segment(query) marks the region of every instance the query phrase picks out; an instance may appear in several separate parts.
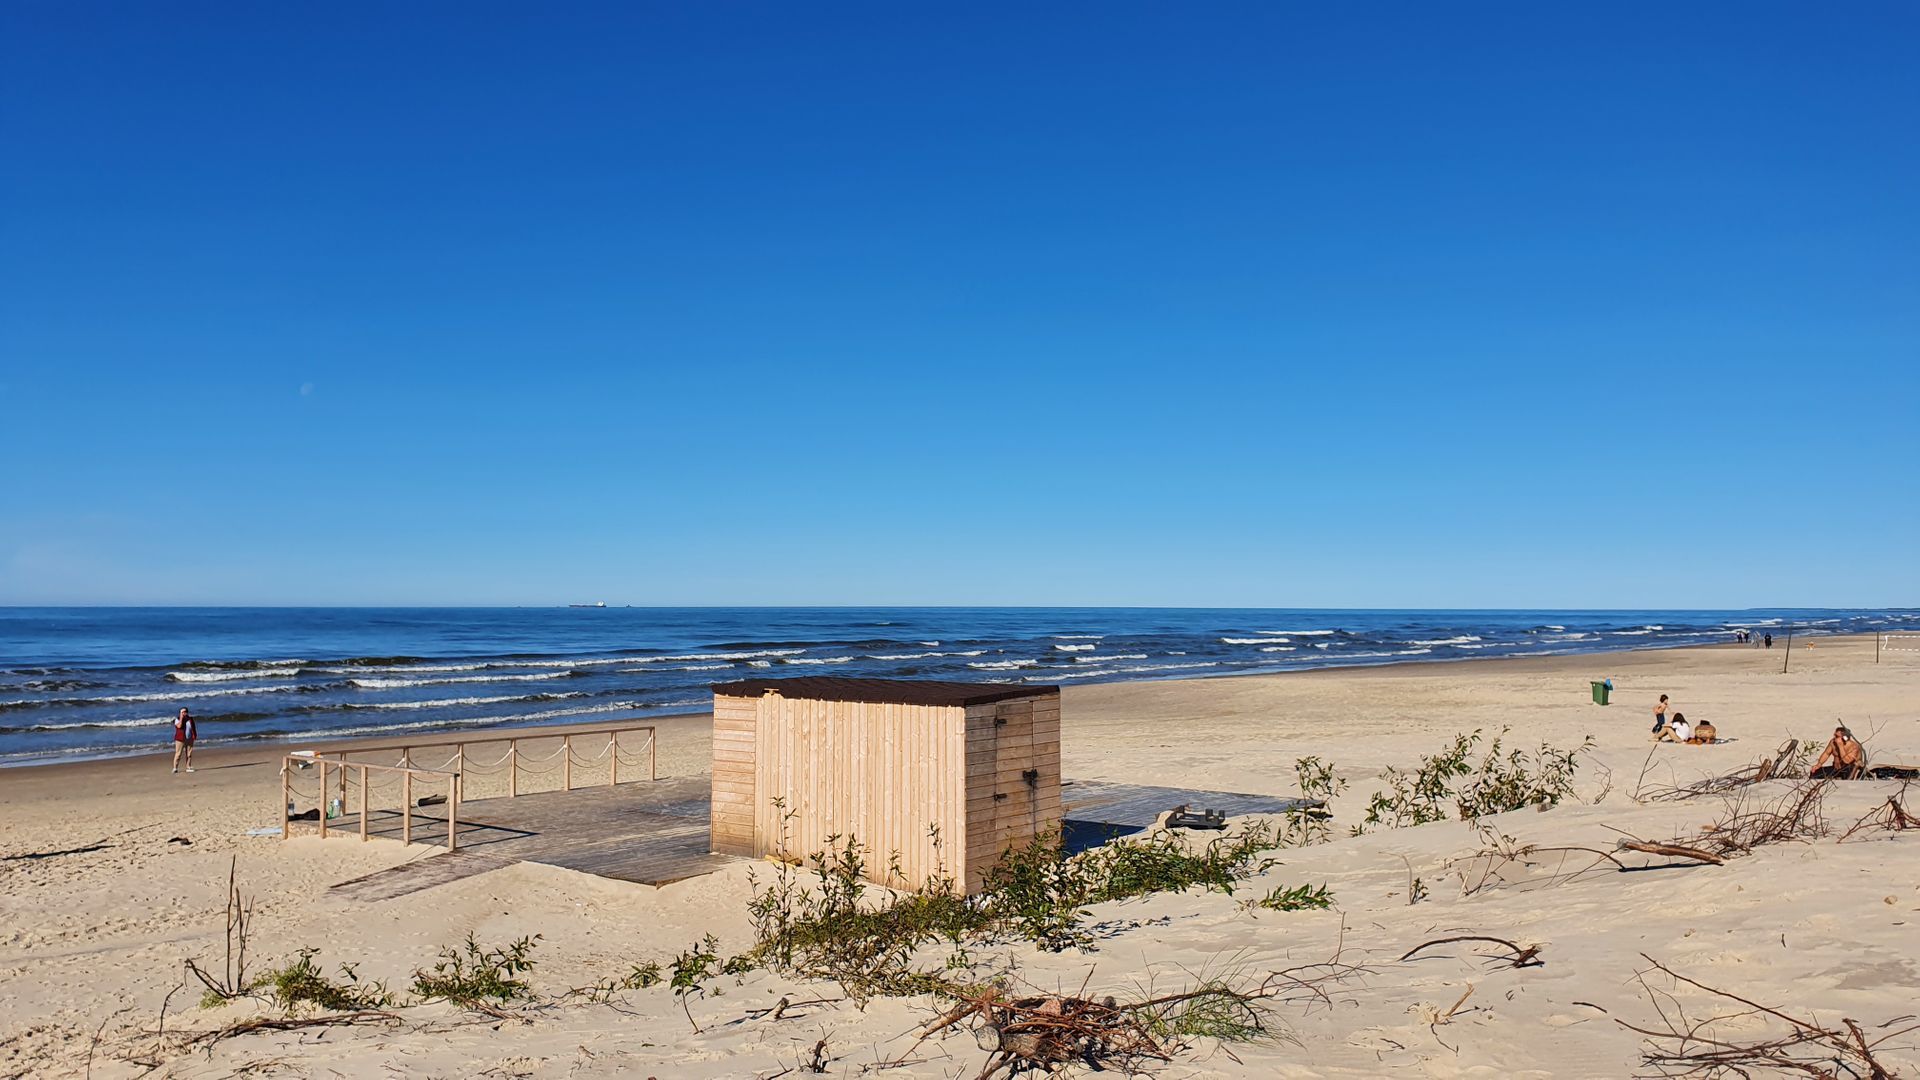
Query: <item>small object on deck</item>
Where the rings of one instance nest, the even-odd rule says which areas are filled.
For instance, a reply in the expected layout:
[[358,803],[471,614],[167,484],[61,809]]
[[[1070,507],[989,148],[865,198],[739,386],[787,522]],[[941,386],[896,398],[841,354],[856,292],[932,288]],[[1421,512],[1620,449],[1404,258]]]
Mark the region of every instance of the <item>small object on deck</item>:
[[289,821],[317,821],[320,817],[320,812],[317,807],[297,814],[291,813],[287,816]]
[[1223,811],[1211,810],[1202,810],[1197,813],[1191,812],[1187,805],[1183,804],[1173,809],[1167,816],[1166,822],[1167,828],[1178,828],[1212,830],[1224,830],[1226,816]]
[[191,845],[192,841],[186,837],[180,836],[175,836],[168,839],[167,843],[172,844]]
[[436,795],[423,796],[416,802],[416,806],[428,806],[444,804],[447,800],[446,795]]

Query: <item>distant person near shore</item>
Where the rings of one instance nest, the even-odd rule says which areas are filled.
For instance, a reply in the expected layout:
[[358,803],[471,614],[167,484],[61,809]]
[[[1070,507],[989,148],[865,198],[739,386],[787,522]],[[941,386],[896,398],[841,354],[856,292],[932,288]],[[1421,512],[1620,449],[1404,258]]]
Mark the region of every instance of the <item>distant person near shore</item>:
[[1764,642],[1765,648],[1770,649],[1773,643],[1773,636],[1770,632],[1764,635]]
[[197,737],[197,725],[187,708],[183,707],[179,711],[173,722],[173,772],[177,774],[181,768],[183,753],[187,773],[195,772],[192,763],[193,747]]
[[1850,730],[1842,724],[1837,726],[1832,737],[1810,771],[1809,776],[1814,779],[1857,779],[1864,768],[1864,751],[1862,746],[1851,734]]
[[1651,731],[1657,738],[1666,724],[1666,716],[1669,706],[1669,696],[1662,693],[1657,704],[1653,706],[1654,722]]

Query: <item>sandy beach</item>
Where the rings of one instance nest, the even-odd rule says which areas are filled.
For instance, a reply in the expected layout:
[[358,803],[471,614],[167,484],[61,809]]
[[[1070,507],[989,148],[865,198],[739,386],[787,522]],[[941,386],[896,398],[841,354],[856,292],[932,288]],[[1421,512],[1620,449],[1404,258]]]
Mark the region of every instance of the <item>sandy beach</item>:
[[[1920,764],[1920,653],[1875,654],[1871,636],[1797,642],[1786,674],[1781,651],[1730,646],[1331,670],[1281,675],[1068,687],[1063,698],[1064,776],[1275,795],[1296,794],[1295,759],[1318,755],[1352,785],[1335,803],[1335,840],[1289,851],[1235,896],[1193,891],[1100,905],[1098,949],[1048,954],[1026,945],[996,946],[993,958],[1034,988],[1121,994],[1189,985],[1201,972],[1272,970],[1338,958],[1364,969],[1319,998],[1280,1006],[1278,1038],[1227,1046],[1202,1041],[1160,1068],[1162,1076],[1365,1077],[1400,1070],[1433,1077],[1623,1077],[1642,1072],[1643,1028],[1661,1017],[1636,975],[1654,962],[1774,1008],[1871,1030],[1910,1011],[1920,976],[1920,833],[1774,844],[1721,865],[1594,873],[1467,892],[1484,839],[1460,821],[1348,836],[1385,767],[1409,768],[1463,731],[1511,729],[1510,744],[1575,748],[1590,735],[1574,798],[1547,812],[1516,811],[1485,822],[1522,843],[1611,849],[1622,833],[1665,839],[1696,829],[1722,811],[1721,800],[1636,801],[1634,793],[1727,773],[1771,754],[1788,737],[1823,743],[1838,717],[1864,739],[1872,761]],[[165,754],[0,771],[0,1076],[774,1076],[819,1057],[827,1074],[851,1076],[910,1055],[882,1076],[975,1076],[986,1058],[965,1030],[913,1044],[936,1007],[926,998],[814,1004],[774,1019],[748,1017],[778,1001],[841,997],[837,989],[760,972],[720,979],[684,1004],[664,987],[624,992],[611,1001],[553,1003],[562,993],[674,955],[709,933],[735,952],[750,945],[750,863],[656,889],[523,862],[384,902],[340,899],[329,886],[435,852],[381,840],[248,837],[248,830],[277,823],[278,763],[289,743],[205,750],[193,775],[170,775]],[[159,1031],[215,1028],[271,1009],[246,1001],[204,1011],[181,985],[185,960],[220,963],[227,868],[236,857],[241,890],[255,899],[253,954],[266,967],[314,946],[321,960],[400,987],[443,946],[541,935],[530,979],[546,1001],[515,1019],[470,1016],[443,1004],[405,1007],[398,1025],[254,1033],[182,1054]],[[708,717],[658,720],[661,775],[695,777],[708,768]],[[1725,742],[1712,746],[1649,745],[1650,706],[1664,692],[1691,721],[1712,720]],[[1460,945],[1399,960],[1416,943],[1464,933],[1540,946],[1541,965],[1515,969]],[[1331,889],[1331,909],[1281,913],[1243,909],[1245,896],[1303,882]],[[1901,788],[1896,781],[1835,784],[1825,814],[1842,828]],[[1915,1075],[1920,1058],[1913,1037],[1890,1043],[1884,1059]],[[1587,681],[1612,678],[1614,704],[1592,705]],[[1709,1008],[1700,992],[1679,988],[1688,1008]]]

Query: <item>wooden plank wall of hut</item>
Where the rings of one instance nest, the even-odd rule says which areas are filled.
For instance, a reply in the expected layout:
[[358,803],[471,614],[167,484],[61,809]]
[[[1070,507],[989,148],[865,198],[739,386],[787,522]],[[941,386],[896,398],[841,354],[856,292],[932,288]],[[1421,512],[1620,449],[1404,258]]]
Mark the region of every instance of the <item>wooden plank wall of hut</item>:
[[[803,858],[853,837],[865,848],[869,877],[892,885],[915,886],[940,873],[954,874],[965,854],[957,849],[966,833],[965,717],[963,708],[798,699],[767,694],[757,702],[753,855],[778,854]],[[887,872],[897,856],[898,876]]]
[[968,788],[964,888],[971,893],[981,887],[985,873],[1009,847],[1021,846],[1034,837],[1058,827],[1061,819],[1060,710],[1057,692],[973,706],[966,711]]
[[749,856],[757,854],[755,846],[756,758],[755,747],[758,705],[753,699],[717,696],[714,703],[711,825],[710,845],[714,853]]

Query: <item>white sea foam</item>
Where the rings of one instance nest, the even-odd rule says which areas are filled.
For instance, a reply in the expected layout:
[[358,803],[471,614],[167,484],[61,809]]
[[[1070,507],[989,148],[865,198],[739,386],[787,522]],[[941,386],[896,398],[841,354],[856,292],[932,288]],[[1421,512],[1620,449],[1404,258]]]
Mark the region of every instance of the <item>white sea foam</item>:
[[170,725],[175,717],[170,716],[104,721],[77,721],[69,723],[37,724],[14,730],[33,732],[55,731],[92,728],[128,728]]
[[[733,667],[733,663],[696,664],[670,669],[680,671],[691,672],[729,669]],[[634,669],[622,669],[623,674]]]
[[1311,629],[1309,630],[1278,630],[1258,631],[1264,634],[1295,636],[1328,636],[1338,634],[1338,630],[1328,629]]
[[1053,672],[1025,677],[1023,681],[1031,683],[1036,682],[1050,682],[1067,679],[1073,679],[1095,677],[1113,673],[1105,670],[1092,670],[1090,671],[1071,671]]
[[1103,639],[1108,635],[1100,634],[1057,634],[1051,636],[1055,639],[1060,640],[1099,640]]
[[1110,661],[1138,660],[1147,659],[1149,654],[1113,654],[1109,655],[1087,656],[1075,656],[1071,658],[1074,663],[1102,663]]
[[1055,650],[1066,652],[1076,652],[1094,650],[1096,646],[1089,644],[1074,644],[1068,645],[1056,644],[1052,646]]
[[343,666],[326,666],[313,669],[324,673],[356,675],[437,673],[471,671],[500,668],[543,666],[538,662],[521,662],[495,661],[436,664],[353,665]]
[[300,689],[297,685],[280,684],[273,685],[207,689],[200,690],[118,695],[79,699],[55,699],[44,703],[50,705],[68,705],[110,703],[132,703],[162,701],[198,701],[204,698],[292,691]]
[[389,689],[433,685],[538,681],[570,677],[571,671],[558,671],[527,674],[456,676],[417,679],[397,678],[357,678],[349,680],[352,685],[366,689]]
[[1265,645],[1277,641],[1285,641],[1290,639],[1283,637],[1271,637],[1243,638],[1231,637],[1222,637],[1218,640],[1223,644],[1244,645]]
[[799,665],[815,665],[838,664],[849,662],[857,658],[853,656],[840,656],[836,657],[811,658],[805,657],[790,657],[782,659],[782,664]]
[[766,668],[771,666],[771,661],[767,660],[750,660],[747,665],[756,668]]
[[366,703],[344,703],[341,708],[357,710],[408,710],[430,708],[446,708],[540,700],[553,700],[583,697],[587,696],[583,691],[549,695],[511,695],[438,699],[413,701]]
[[1259,651],[1263,653],[1269,653],[1295,651],[1297,646],[1288,645],[1284,646],[1273,646],[1262,648]]
[[701,653],[675,655],[541,662],[545,664],[575,666],[616,663],[646,664],[670,662],[691,662],[725,660],[747,660],[798,655],[805,652],[806,648],[782,648],[760,650]]
[[1218,662],[1191,662],[1187,663],[1134,666],[1118,669],[1123,673],[1141,673],[1163,671],[1197,669],[1218,666]]
[[896,654],[869,654],[868,659],[886,661],[897,661],[921,659],[946,656],[947,653],[936,651],[927,651],[927,652]]
[[1418,646],[1431,646],[1462,645],[1474,642],[1479,642],[1484,639],[1477,635],[1461,635],[1445,639],[1413,640],[1406,643]]
[[1038,666],[1038,661],[1030,659],[1016,659],[1003,661],[970,662],[967,666],[972,669],[981,670],[1011,670]]
[[938,647],[942,643],[938,640],[932,640],[930,641],[921,641],[917,643],[926,647]]
[[253,679],[297,676],[300,672],[300,668],[296,666],[283,668],[267,668],[237,671],[192,671],[170,672],[166,675],[166,680],[185,683],[209,683]]

